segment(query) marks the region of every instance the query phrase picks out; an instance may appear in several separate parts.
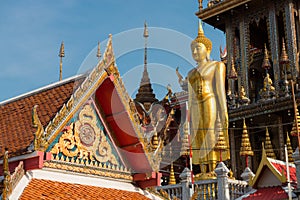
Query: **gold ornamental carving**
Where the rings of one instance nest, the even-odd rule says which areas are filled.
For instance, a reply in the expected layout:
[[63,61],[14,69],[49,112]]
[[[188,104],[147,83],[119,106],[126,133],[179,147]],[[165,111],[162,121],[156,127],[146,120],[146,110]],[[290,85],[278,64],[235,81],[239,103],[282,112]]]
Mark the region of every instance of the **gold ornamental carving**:
[[113,153],[110,145],[106,138],[106,136],[103,131],[98,127],[97,122],[97,118],[91,105],[85,105],[78,115],[78,119],[75,123],[71,123],[64,131],[60,138],[58,143],[52,148],[51,153],[56,154],[62,153],[64,156],[72,158],[75,157],[79,158],[82,160],[87,160],[88,163],[95,160],[104,163],[108,162],[114,165],[118,164],[116,157]]

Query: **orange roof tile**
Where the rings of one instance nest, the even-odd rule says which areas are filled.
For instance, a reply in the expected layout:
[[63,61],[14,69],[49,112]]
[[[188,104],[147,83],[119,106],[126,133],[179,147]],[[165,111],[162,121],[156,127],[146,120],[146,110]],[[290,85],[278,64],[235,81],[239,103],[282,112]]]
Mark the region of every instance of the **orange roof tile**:
[[13,99],[10,101],[0,104],[0,150],[0,156],[2,156],[5,148],[9,148],[8,149],[10,156],[14,156],[18,155],[23,154],[27,151],[27,148],[34,139],[34,133],[36,129],[32,125],[32,110],[34,105],[38,105],[37,112],[41,122],[44,128],[60,109],[65,102],[70,98],[72,94],[74,89],[74,85],[78,84],[74,78],[59,84],[55,84],[51,87],[45,88],[19,98]]
[[283,190],[281,186],[278,186],[274,187],[269,187],[257,189],[257,191],[242,199],[245,200],[249,199],[262,200],[275,200],[288,199],[288,197],[287,193]]
[[68,200],[72,199],[77,200],[98,200],[103,199],[107,200],[116,199],[121,200],[119,199],[134,200],[138,199],[141,200],[149,200],[149,198],[139,193],[115,189],[84,185],[67,183],[46,180],[38,179],[32,179],[23,192],[19,200],[33,200],[37,199],[41,200],[43,199],[52,200],[57,199],[64,200]]

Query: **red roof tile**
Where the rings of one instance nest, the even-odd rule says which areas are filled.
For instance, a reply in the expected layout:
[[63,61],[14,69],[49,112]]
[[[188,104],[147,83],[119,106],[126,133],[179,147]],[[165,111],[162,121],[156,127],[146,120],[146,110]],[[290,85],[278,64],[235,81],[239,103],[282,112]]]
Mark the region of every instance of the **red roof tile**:
[[103,199],[108,200],[116,199],[137,200],[137,199],[142,200],[148,200],[150,199],[139,193],[121,190],[108,188],[104,188],[93,186],[84,185],[67,183],[45,180],[37,179],[32,179],[23,192],[19,200],[39,200],[43,199],[52,200],[58,199],[63,200],[68,200],[72,199],[77,200],[99,200]]
[[37,112],[41,122],[44,128],[60,109],[65,102],[70,98],[73,92],[74,88],[75,79],[71,79],[70,81],[63,82],[60,84],[56,84],[52,87],[45,89],[41,89],[41,90],[17,99],[2,103],[0,106],[0,152],[0,156],[2,156],[5,148],[7,148],[11,156],[19,155],[25,153],[28,146],[30,145],[34,138],[33,132],[37,129],[32,126],[32,110],[35,105],[38,105]]
[[[284,173],[285,177],[287,177],[287,170],[285,162],[271,159],[268,158],[270,162],[279,173],[282,174],[282,170]],[[290,181],[295,183],[297,182],[296,171],[296,167],[294,166],[289,165],[290,177]]]
[[248,197],[242,199],[245,200],[249,199],[262,200],[276,200],[287,199],[288,197],[287,193],[281,188],[283,187],[277,186],[275,187],[269,187],[257,189],[258,190],[254,193],[249,195]]

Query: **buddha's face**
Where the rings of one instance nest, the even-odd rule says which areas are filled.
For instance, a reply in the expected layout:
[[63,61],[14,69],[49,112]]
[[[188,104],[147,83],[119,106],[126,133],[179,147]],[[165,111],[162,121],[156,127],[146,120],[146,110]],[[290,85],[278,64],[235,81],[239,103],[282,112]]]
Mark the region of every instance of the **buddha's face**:
[[201,43],[199,43],[193,42],[191,45],[192,54],[193,58],[196,62],[200,62],[205,59],[207,58],[207,50],[205,45]]

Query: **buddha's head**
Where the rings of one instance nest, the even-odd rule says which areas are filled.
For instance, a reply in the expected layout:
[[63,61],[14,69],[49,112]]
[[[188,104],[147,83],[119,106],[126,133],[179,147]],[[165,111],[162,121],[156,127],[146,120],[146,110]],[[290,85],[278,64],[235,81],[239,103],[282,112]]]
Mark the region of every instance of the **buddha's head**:
[[192,41],[191,45],[192,55],[195,61],[199,62],[200,61],[204,59],[209,59],[211,50],[212,48],[212,42],[206,37],[205,37],[201,22],[202,21],[199,21],[198,34],[198,36]]

